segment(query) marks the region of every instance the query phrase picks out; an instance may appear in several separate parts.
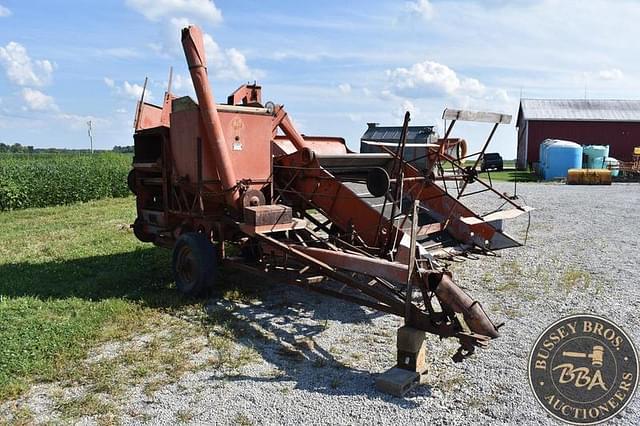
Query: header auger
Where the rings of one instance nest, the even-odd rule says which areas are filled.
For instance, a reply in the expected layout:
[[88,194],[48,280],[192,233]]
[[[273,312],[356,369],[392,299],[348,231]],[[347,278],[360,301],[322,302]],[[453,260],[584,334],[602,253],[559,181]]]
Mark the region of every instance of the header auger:
[[[282,105],[262,102],[260,85],[244,84],[229,97],[226,104],[216,104],[208,79],[202,34],[196,26],[182,29],[182,42],[198,102],[188,97],[175,97],[168,89],[161,107],[140,101],[135,122],[135,156],[129,183],[137,198],[137,218],[132,227],[139,240],[174,249],[173,266],[178,290],[191,295],[203,295],[214,284],[215,268],[221,263],[405,318],[406,329],[459,340],[461,346],[455,358],[461,358],[498,336],[498,330],[477,302],[458,287],[442,260],[470,252],[486,253],[520,245],[495,224],[528,211],[478,179],[475,168],[464,165],[466,142],[448,137],[455,122],[461,120],[491,122],[494,126],[482,154],[499,124],[511,122],[508,115],[446,110],[444,118],[452,121],[443,139],[427,144],[428,154],[420,160],[424,167],[418,169],[403,159],[409,112],[405,116],[402,135],[395,150],[385,146],[380,154],[360,154],[349,151],[343,138],[300,135]],[[470,182],[477,181],[513,205],[513,209],[493,213],[490,222],[459,202]],[[420,373],[419,350],[402,349],[399,335],[399,366]],[[236,245],[243,256],[226,256],[225,244]],[[445,162],[455,169],[453,174],[441,173]],[[457,193],[447,191],[453,179]]]

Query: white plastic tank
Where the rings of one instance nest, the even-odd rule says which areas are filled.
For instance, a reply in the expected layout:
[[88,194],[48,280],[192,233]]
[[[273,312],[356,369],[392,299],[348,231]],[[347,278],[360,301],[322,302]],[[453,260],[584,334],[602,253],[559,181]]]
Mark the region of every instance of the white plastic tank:
[[605,168],[611,170],[611,174],[613,177],[617,177],[619,173],[619,169],[620,161],[612,157],[606,157],[604,160]]

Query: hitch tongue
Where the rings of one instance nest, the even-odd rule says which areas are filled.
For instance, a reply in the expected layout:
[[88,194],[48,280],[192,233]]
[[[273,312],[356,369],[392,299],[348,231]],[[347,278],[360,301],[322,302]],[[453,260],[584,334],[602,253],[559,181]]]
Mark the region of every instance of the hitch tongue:
[[434,292],[440,302],[448,307],[456,313],[461,313],[466,323],[473,332],[479,334],[492,338],[499,338],[499,333],[496,327],[482,308],[479,302],[475,301],[466,293],[452,281],[451,277],[445,273],[432,273],[428,275],[428,285],[430,290]]

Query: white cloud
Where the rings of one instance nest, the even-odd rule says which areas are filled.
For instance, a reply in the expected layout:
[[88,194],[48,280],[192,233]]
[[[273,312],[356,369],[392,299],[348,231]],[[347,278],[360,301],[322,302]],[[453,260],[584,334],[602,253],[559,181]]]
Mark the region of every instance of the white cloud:
[[623,78],[624,76],[623,72],[620,69],[616,68],[610,68],[612,69],[607,69],[599,71],[597,74],[598,77],[603,80],[619,80]]
[[396,109],[393,114],[394,118],[400,121],[404,120],[404,116],[407,111],[409,112],[412,120],[416,121],[416,116],[420,113],[420,109],[416,107],[414,103],[409,100],[403,99],[401,103]]
[[53,97],[47,95],[40,91],[33,89],[27,87],[23,89],[21,94],[23,99],[26,103],[28,109],[35,111],[54,111],[58,110],[58,106],[56,105]]
[[255,73],[255,71],[250,70],[246,63],[246,58],[241,52],[234,48],[230,48],[225,51],[227,57],[230,65],[230,70],[234,75],[238,79],[250,79]]
[[172,82],[172,91],[188,90],[192,88],[192,82],[190,76],[186,75],[184,76],[181,74],[174,74]]
[[148,19],[152,21],[158,21],[163,18],[178,16],[187,16],[199,19],[216,25],[222,21],[222,14],[213,1],[207,0],[127,0],[126,5],[140,13]]
[[5,47],[0,47],[0,63],[4,66],[8,78],[16,84],[24,86],[42,86],[50,82],[54,68],[54,66],[49,60],[37,60],[33,61],[29,56],[25,47],[18,43],[13,41],[8,43]]
[[[122,85],[118,85],[114,80],[108,77],[104,77],[104,83],[116,94],[132,100],[139,100],[142,94],[143,90],[143,86],[133,83],[133,84],[126,81],[123,82]],[[154,97],[151,92],[147,86],[145,93],[145,100],[150,100]]]
[[384,101],[394,101],[398,99],[397,95],[393,93],[390,90],[386,89],[385,89],[380,92],[380,98]]
[[351,85],[348,83],[342,83],[344,84],[339,84],[338,87],[339,91],[343,94],[347,94],[351,93],[352,89]]
[[[197,98],[195,92],[191,78],[189,74],[182,74],[178,73],[173,75],[171,91],[175,94],[179,96],[186,95],[191,96],[193,99]],[[166,88],[167,86],[166,82],[161,85]]]
[[11,15],[13,15],[12,14],[11,10],[1,5],[0,6],[0,17],[7,17]]
[[409,2],[405,5],[410,12],[416,13],[424,19],[427,20],[431,20],[434,15],[434,9],[432,5],[429,0],[419,0],[415,1]]
[[513,101],[512,100],[508,93],[505,89],[496,89],[494,93],[494,97],[495,99],[503,104],[508,104]]
[[236,48],[230,48],[223,51],[210,34],[205,33],[203,37],[207,61],[208,70],[211,75],[222,80],[248,80],[261,78],[264,74],[261,70],[253,69],[247,65],[245,56]]
[[147,46],[155,53],[164,58],[172,58],[176,56],[182,57],[183,53],[181,42],[181,32],[185,27],[196,24],[193,20],[185,17],[171,17],[164,20],[160,23],[160,35],[155,42],[148,43]]
[[182,56],[181,35],[181,30],[194,23],[192,21],[184,17],[172,17],[162,22],[161,35],[159,41],[147,44],[150,50],[162,57],[167,59],[172,58],[175,56]]
[[[144,89],[143,86],[136,84],[132,84],[127,81],[124,81],[122,88],[125,95],[133,99],[138,99],[140,98],[142,94]],[[150,96],[150,92],[146,94]]]
[[160,43],[148,43],[147,46],[149,49],[157,54],[162,57],[169,57],[169,56],[166,51],[165,52],[166,47],[164,44]]
[[[264,76],[264,72],[260,70],[254,69],[248,66],[245,55],[242,52],[235,48],[222,49],[209,33],[204,32],[203,39],[208,68],[209,76],[223,80],[250,80],[260,78]],[[149,47],[161,56],[169,57],[182,55],[182,48],[180,42],[180,30],[194,23],[190,19],[183,17],[174,17],[169,19],[165,36],[165,42],[151,45]]]
[[593,71],[578,73],[575,74],[575,79],[574,81],[578,84],[582,84],[586,85],[589,83],[594,83],[597,87],[599,82],[619,82],[624,79],[625,76],[622,70],[618,68],[610,68],[606,69],[603,69],[599,71]]
[[[245,56],[241,51],[234,47],[222,49],[209,33],[203,32],[203,38],[209,73],[211,77],[217,78],[223,80],[253,80],[264,77],[264,72],[253,68],[249,67]],[[170,58],[174,56],[182,56],[182,48],[180,40],[180,34],[182,29],[194,24],[193,13],[186,14],[179,16],[166,16],[165,26],[163,32],[164,41],[160,43],[155,43],[149,44],[149,48],[161,56]],[[165,17],[165,13],[157,17]]]
[[205,49],[205,53],[207,60],[208,65],[218,66],[222,65],[224,61],[223,54],[219,46],[215,41],[212,36],[207,33],[203,33],[203,40]]
[[461,81],[459,90],[464,93],[473,96],[480,96],[484,94],[485,90],[485,86],[481,82],[476,79],[472,78],[466,78]]
[[409,68],[397,68],[393,70],[388,70],[387,75],[392,85],[393,92],[398,95],[413,97],[435,96],[465,94],[477,96],[481,95],[485,90],[484,85],[477,80],[472,78],[465,78],[460,80],[455,71],[445,65],[432,61],[427,60],[413,65]]

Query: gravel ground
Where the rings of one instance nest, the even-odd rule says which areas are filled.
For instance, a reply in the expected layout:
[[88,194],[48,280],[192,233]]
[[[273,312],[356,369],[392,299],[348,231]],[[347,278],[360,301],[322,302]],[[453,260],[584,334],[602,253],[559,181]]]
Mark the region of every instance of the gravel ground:
[[[640,258],[640,234],[638,216],[640,209],[640,184],[618,184],[608,187],[569,186],[556,184],[519,184],[518,193],[537,210],[532,213],[527,246],[502,252],[500,257],[489,257],[453,264],[454,278],[478,299],[496,322],[505,322],[501,338],[460,365],[450,359],[458,345],[429,336],[427,344],[431,365],[425,384],[402,398],[391,397],[374,390],[375,376],[394,365],[395,330],[403,321],[394,317],[285,286],[276,286],[259,301],[244,303],[211,302],[210,310],[230,308],[238,321],[266,338],[255,338],[256,333],[244,333],[237,344],[254,348],[258,360],[231,372],[209,367],[187,374],[148,397],[136,386],[125,397],[119,420],[124,423],[172,424],[180,420],[192,423],[249,424],[556,424],[538,405],[530,391],[526,371],[528,353],[538,335],[554,320],[572,313],[593,313],[605,316],[622,326],[635,342],[640,346],[640,292],[638,285]],[[25,400],[40,421],[49,419],[51,407],[46,401],[53,385],[37,386]],[[640,399],[637,395],[621,416],[612,420],[610,424],[631,425],[640,423]],[[523,237],[527,222],[526,214],[506,230],[518,237]],[[500,190],[513,192],[513,185],[497,184]],[[96,420],[86,416],[80,423],[92,424]]]

